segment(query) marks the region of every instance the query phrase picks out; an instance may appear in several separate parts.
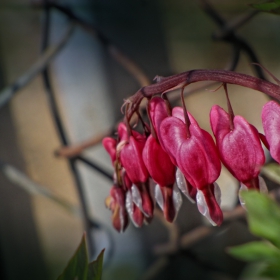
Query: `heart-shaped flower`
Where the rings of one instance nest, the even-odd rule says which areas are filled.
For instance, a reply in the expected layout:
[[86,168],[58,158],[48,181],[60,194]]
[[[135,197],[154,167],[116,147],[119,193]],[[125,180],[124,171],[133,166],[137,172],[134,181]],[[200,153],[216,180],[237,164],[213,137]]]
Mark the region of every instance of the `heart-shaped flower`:
[[269,146],[270,153],[273,159],[275,159],[279,164],[280,162],[280,137],[279,133],[280,129],[280,105],[274,101],[270,101],[263,106],[262,115],[262,121],[265,134],[267,142],[268,142]]
[[108,208],[112,211],[112,222],[115,229],[120,232],[123,232],[126,228],[128,224],[128,217],[125,206],[125,193],[123,189],[119,187],[115,186],[113,186],[110,191],[110,196],[106,198],[105,203]]
[[215,136],[221,160],[230,172],[241,182],[250,189],[259,189],[259,181],[258,177],[261,168],[265,161],[265,156],[261,144],[258,131],[241,116],[235,116],[232,121],[232,128],[231,125],[230,115],[219,106],[217,105],[212,107],[210,114],[210,118],[212,130]]
[[[178,113],[177,117],[172,116],[164,119],[160,127],[160,132],[164,145],[170,156],[171,156],[175,159],[180,170],[191,185],[195,187],[199,191],[196,197],[198,199],[198,209],[214,224],[220,225],[222,223],[223,215],[218,203],[217,203],[213,185],[215,181],[219,176],[221,169],[221,165],[216,146],[212,138],[209,133],[199,127],[197,123],[192,116],[188,112],[190,123],[189,127],[186,127],[186,123],[182,119],[182,113]],[[206,207],[208,211],[204,211],[201,206]]]

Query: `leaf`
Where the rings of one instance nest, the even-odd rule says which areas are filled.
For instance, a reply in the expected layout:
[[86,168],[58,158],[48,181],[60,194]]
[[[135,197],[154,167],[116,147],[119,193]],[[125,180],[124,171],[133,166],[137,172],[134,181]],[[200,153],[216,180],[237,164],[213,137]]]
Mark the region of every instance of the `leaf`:
[[276,14],[280,14],[280,2],[279,0],[276,0],[272,1],[259,4],[251,4],[250,6],[258,10],[263,12],[267,12]]
[[269,277],[271,279],[278,279],[280,280],[280,267],[279,263],[277,264],[269,265],[264,269],[260,275],[263,276]]
[[280,249],[280,209],[276,202],[275,202],[267,196],[256,191],[246,191],[240,193],[245,202],[246,207],[248,211],[247,215],[250,229],[252,233],[260,237],[264,238],[268,240]]
[[234,247],[228,249],[228,252],[233,256],[239,259],[246,261],[254,262],[255,261],[264,261],[272,263],[280,263],[280,250],[279,250],[271,244],[263,242],[251,242],[243,245],[238,246]]
[[88,273],[87,280],[101,280],[102,276],[102,268],[103,262],[104,250],[106,249],[103,249],[99,255],[96,260],[90,263],[89,262],[88,269]]
[[264,276],[261,276],[264,270],[267,268],[267,264],[264,262],[253,262],[248,265],[247,265],[240,276],[240,279],[253,280],[271,280],[271,278],[268,278]]
[[56,279],[58,280],[88,280],[87,276],[88,274],[88,258],[87,253],[86,242],[85,233],[82,238],[82,240],[79,246],[73,256],[68,263],[62,274]]

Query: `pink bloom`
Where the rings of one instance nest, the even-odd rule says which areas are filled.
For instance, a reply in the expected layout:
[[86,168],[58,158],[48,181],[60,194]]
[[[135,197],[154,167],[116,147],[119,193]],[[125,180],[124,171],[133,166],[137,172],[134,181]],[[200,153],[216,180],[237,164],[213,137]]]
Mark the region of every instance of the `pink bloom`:
[[162,206],[166,220],[172,222],[175,218],[177,213],[176,208],[173,204],[173,198],[172,200],[173,192],[173,185],[175,181],[175,167],[171,161],[167,153],[163,150],[161,146],[155,138],[151,134],[147,140],[145,146],[143,150],[143,159],[146,166],[152,179],[158,184],[162,193]]
[[261,144],[258,131],[241,116],[235,116],[233,120],[233,127],[230,126],[230,115],[218,106],[216,105],[211,108],[210,117],[212,130],[215,136],[218,148],[222,162],[233,175],[248,188],[252,188],[259,189],[259,180],[258,176],[261,168],[265,161],[265,156]]
[[169,186],[174,184],[175,178],[175,167],[172,163],[167,153],[163,150],[161,146],[155,138],[151,134],[147,140],[145,146],[143,150],[143,160],[148,170],[150,175],[155,182],[161,186]]
[[125,194],[123,190],[119,187],[115,186],[113,186],[110,191],[110,195],[105,201],[106,206],[112,211],[112,222],[115,229],[120,232],[123,232],[126,228],[128,224],[128,218],[127,213],[125,207]]
[[203,214],[214,224],[220,225],[222,223],[223,215],[219,206],[216,200],[214,184],[220,173],[221,169],[221,165],[217,150],[213,140],[209,133],[201,129],[192,116],[188,113],[191,122],[188,133],[186,125],[182,120],[180,112],[179,117],[169,117],[163,120],[160,129],[160,133],[165,147],[168,152],[177,162],[179,168],[191,185],[197,188],[198,192],[196,196],[199,210]]
[[279,163],[280,163],[280,133],[279,135],[280,129],[280,105],[274,101],[270,101],[263,106],[262,115],[262,121],[265,134],[267,141],[269,145],[269,149],[272,157],[274,159]]
[[109,137],[105,137],[102,141],[102,143],[105,149],[108,153],[110,156],[111,158],[112,164],[113,166],[116,159],[116,151],[117,141],[113,138]]
[[124,168],[128,177],[132,183],[132,189],[133,199],[134,203],[138,206],[147,217],[152,217],[154,205],[151,196],[149,192],[148,185],[149,174],[143,160],[142,155],[143,149],[146,141],[146,137],[137,132],[132,130],[132,136],[126,136],[124,129],[122,132],[121,139],[127,139],[122,147],[120,151],[120,158],[121,164]]

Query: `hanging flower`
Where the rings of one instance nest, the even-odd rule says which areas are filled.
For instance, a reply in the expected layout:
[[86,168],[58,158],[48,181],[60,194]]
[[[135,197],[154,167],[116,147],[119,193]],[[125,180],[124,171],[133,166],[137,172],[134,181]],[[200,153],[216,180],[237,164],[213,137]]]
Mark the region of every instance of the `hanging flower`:
[[259,173],[261,168],[265,161],[265,156],[261,144],[258,131],[241,116],[234,116],[231,124],[230,115],[217,105],[212,107],[210,114],[210,118],[212,130],[215,136],[221,160],[234,177],[242,183],[249,189],[260,189]]
[[110,194],[105,201],[106,206],[112,211],[112,223],[114,227],[117,231],[122,232],[125,230],[128,225],[128,218],[125,206],[125,193],[122,188],[119,187],[114,185],[110,190]]
[[268,142],[269,146],[270,153],[273,159],[275,159],[279,164],[280,162],[280,139],[279,135],[280,127],[280,105],[274,101],[270,101],[263,106],[262,115],[262,121],[265,134],[267,142]]
[[223,215],[215,196],[215,189],[214,184],[220,173],[221,169],[221,165],[216,147],[212,138],[209,133],[201,129],[192,116],[189,113],[183,114],[187,117],[189,117],[188,122],[181,119],[181,112],[178,118],[173,116],[164,119],[160,127],[160,132],[164,145],[170,156],[172,156],[176,161],[179,168],[190,183],[190,184],[198,190],[196,197],[198,204],[198,208],[202,214],[208,218],[212,224],[219,225],[222,223]]

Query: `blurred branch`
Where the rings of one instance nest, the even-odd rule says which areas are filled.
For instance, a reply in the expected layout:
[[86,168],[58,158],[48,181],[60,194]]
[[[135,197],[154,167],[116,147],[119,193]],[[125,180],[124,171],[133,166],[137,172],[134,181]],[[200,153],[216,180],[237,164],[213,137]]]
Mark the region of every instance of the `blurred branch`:
[[54,3],[49,3],[47,7],[56,9],[65,15],[86,31],[93,35],[100,41],[111,56],[111,57],[126,69],[138,82],[141,87],[145,86],[150,84],[150,80],[141,68],[131,59],[125,54],[116,46],[112,43],[110,41],[103,33],[91,24],[87,22],[81,18],[75,15],[71,9],[67,7],[64,7],[58,4]]
[[65,34],[57,44],[53,46],[48,47],[37,61],[21,76],[12,84],[6,87],[0,91],[0,108],[7,104],[14,95],[16,93],[34,79],[37,75],[41,73],[54,57],[58,54],[68,41],[74,29],[72,24],[67,30]]
[[8,164],[1,161],[0,164],[0,169],[3,175],[12,183],[20,187],[24,190],[31,195],[39,195],[49,199],[56,203],[66,210],[68,212],[73,215],[77,217],[81,217],[81,212],[79,207],[73,205],[67,201],[59,197],[50,190],[47,188],[33,181],[21,171],[11,165]]
[[[207,0],[200,0],[201,6],[205,13],[209,15],[216,24],[221,28],[213,34],[213,39],[217,40],[221,40],[230,43],[232,46],[244,51],[252,62],[261,64],[258,58],[253,49],[244,39],[239,36],[235,34],[236,29],[244,24],[254,17],[257,13],[256,11],[248,13],[247,15],[244,15],[235,19],[229,23],[225,21]],[[265,76],[261,68],[254,65],[253,66],[257,76],[262,79],[266,80]]]

